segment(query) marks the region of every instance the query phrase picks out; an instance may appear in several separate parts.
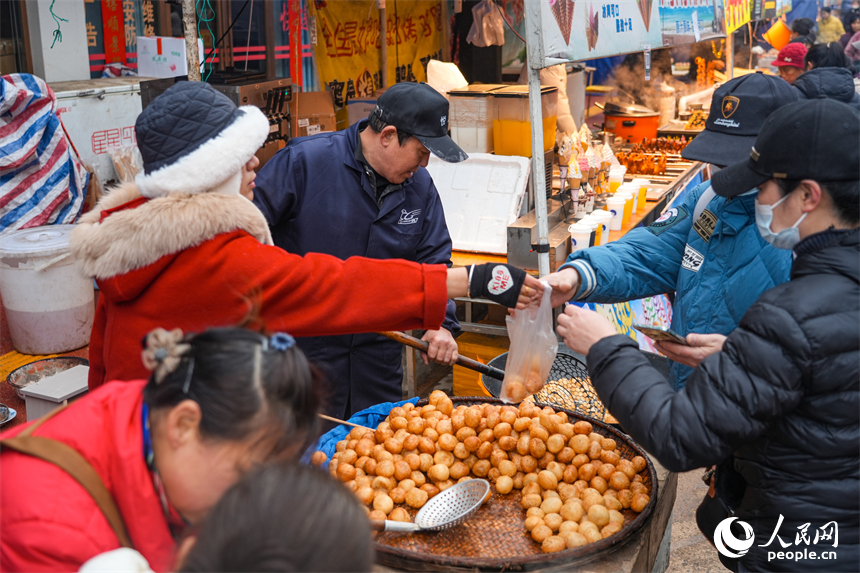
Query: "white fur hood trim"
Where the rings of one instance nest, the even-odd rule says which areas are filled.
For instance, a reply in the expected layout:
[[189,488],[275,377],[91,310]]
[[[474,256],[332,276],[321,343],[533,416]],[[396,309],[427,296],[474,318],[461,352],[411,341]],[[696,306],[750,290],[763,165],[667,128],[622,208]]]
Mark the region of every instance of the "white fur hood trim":
[[118,186],[99,202],[93,211],[83,215],[71,235],[70,245],[72,253],[86,276],[102,279],[124,274],[149,265],[166,255],[175,253],[200,244],[220,234],[237,230],[244,230],[265,245],[273,244],[267,221],[257,207],[241,195],[225,195],[213,193],[189,194],[175,193],[168,196],[152,199],[136,208],[113,213],[100,224],[101,213],[141,197],[138,187],[130,182]]
[[[254,106],[241,106],[241,115],[215,137],[208,140],[192,152],[176,161],[148,174],[142,172],[137,175],[135,182],[142,195],[151,198],[165,196],[171,193],[204,193],[220,187],[217,192],[228,194],[239,194],[241,181],[235,177],[265,141],[269,133],[269,122],[260,109]],[[229,189],[224,183],[230,181]]]

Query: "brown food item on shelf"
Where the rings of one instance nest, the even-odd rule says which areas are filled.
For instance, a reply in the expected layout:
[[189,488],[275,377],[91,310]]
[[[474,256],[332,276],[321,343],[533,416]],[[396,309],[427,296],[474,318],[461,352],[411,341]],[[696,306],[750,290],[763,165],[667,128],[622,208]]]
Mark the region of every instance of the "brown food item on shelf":
[[488,404],[455,407],[446,394],[433,392],[429,406],[415,407],[411,404],[394,409],[376,431],[356,429],[340,442],[329,466],[330,473],[348,486],[368,510],[371,518],[409,521],[428,500],[458,482],[478,477],[490,479],[499,495],[510,495],[520,489],[525,534],[541,545],[541,550],[550,553],[595,542],[621,530],[625,518],[622,511],[642,512],[649,503],[651,491],[642,479],[648,463],[641,455],[626,460],[614,439],[598,434],[590,422],[569,420],[567,414],[526,401],[517,407]]

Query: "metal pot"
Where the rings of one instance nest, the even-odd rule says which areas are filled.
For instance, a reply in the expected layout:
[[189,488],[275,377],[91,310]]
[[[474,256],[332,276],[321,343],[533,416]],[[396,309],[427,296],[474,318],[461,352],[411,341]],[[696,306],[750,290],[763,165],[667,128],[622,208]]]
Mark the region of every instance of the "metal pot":
[[657,130],[659,126],[660,114],[644,106],[636,104],[619,102],[608,102],[604,105],[596,104],[603,109],[605,118],[604,129],[613,132],[627,143],[639,143],[644,139],[653,139],[657,137]]

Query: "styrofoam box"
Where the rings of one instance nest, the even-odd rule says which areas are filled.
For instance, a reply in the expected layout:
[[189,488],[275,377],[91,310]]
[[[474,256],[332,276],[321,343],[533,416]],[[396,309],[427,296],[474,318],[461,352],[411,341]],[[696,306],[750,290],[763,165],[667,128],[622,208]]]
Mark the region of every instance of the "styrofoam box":
[[440,194],[450,235],[455,250],[500,254],[507,254],[507,227],[517,219],[526,190],[530,166],[529,159],[524,157],[474,153],[465,161],[458,163],[447,163],[432,155],[427,168]]

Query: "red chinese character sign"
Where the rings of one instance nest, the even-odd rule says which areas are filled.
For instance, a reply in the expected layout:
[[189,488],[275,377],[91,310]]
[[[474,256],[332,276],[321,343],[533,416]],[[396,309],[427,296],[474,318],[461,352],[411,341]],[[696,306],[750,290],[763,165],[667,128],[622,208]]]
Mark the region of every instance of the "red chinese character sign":
[[381,40],[387,43],[388,75],[390,84],[402,81],[426,81],[426,67],[431,58],[441,58],[442,26],[442,6],[439,0],[417,0],[397,3],[396,14],[393,1],[388,3],[386,16],[386,38],[381,38],[379,13],[376,0],[315,0],[308,3],[310,15],[315,16],[318,41],[315,46],[315,54],[321,83],[333,93],[338,116],[338,129],[346,126],[345,107],[349,100],[371,97],[381,86]]
[[123,2],[120,0],[102,0],[102,11],[105,57],[105,62],[108,64],[120,62],[126,64],[126,52],[125,23],[123,7]]

